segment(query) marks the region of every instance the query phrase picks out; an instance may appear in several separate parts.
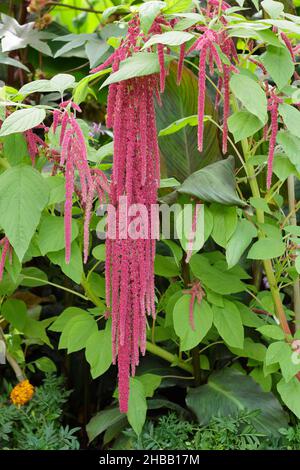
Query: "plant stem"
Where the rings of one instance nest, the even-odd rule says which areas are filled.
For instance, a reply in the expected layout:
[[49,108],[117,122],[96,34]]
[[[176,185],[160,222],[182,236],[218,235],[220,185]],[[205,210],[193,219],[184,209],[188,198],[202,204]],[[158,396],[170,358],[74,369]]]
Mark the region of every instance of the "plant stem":
[[73,290],[57,284],[51,282],[47,280],[41,279],[35,277],[29,276],[24,275],[23,277],[24,279],[33,280],[47,284],[60,289],[66,291],[79,297],[86,301],[90,299],[84,295],[77,292]]
[[[265,272],[267,277],[276,311],[277,317],[280,323],[281,328],[287,337],[291,335],[291,331],[287,321],[279,290],[274,273],[271,259],[264,259],[263,262]],[[255,175],[255,171],[253,166],[249,162],[250,153],[247,139],[243,139],[241,142],[246,166],[246,171],[253,197],[260,198],[260,191],[258,183]],[[261,209],[256,209],[257,219],[258,224],[264,224],[264,211]],[[258,230],[258,238],[261,239],[265,238],[265,237],[261,230]],[[233,98],[233,106],[237,111],[238,107],[236,101]]]
[[[294,175],[289,175],[287,182],[288,188],[288,192],[289,212],[291,215],[289,220],[290,220],[291,225],[297,225],[297,220],[295,206],[296,206],[295,195],[295,190]],[[300,286],[299,277],[298,275],[293,284],[293,304],[295,316],[295,326],[297,332],[300,328]]]
[[104,11],[96,10],[92,8],[79,7],[62,3],[52,1],[48,1],[50,2],[47,2],[47,6],[60,7],[67,8],[80,11],[93,13],[96,14],[102,14],[103,12]]
[[[18,381],[20,382],[24,380],[26,378],[21,369],[19,365],[15,359],[8,353],[7,348],[5,354],[8,363],[9,363],[13,370],[15,374]],[[6,342],[3,330],[0,326],[0,338],[5,344],[5,348],[6,346]]]
[[193,374],[193,368],[191,365],[187,364],[182,361],[180,361],[177,355],[170,353],[164,349],[149,341],[146,342],[146,347],[147,351],[159,357],[160,357],[170,363],[175,365],[184,370],[192,374]]

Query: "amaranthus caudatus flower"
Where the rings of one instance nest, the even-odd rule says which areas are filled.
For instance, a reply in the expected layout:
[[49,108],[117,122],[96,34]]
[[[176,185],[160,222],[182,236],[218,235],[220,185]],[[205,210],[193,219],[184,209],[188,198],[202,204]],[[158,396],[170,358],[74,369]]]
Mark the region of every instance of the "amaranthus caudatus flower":
[[278,110],[279,104],[283,103],[283,101],[280,97],[276,95],[274,90],[271,89],[267,92],[269,93],[268,104],[268,110],[270,111],[271,121],[271,135],[269,141],[268,161],[267,168],[267,189],[270,189],[271,185],[272,176],[273,170],[273,166],[274,154],[278,129]]
[[5,237],[1,239],[0,244],[2,247],[1,257],[0,260],[0,281],[2,281],[3,277],[4,269],[7,257],[8,255],[9,257],[10,262],[12,262],[12,248],[7,237],[5,235]]
[[[157,139],[153,93],[158,84],[158,77],[150,75],[120,82],[108,92],[113,94],[109,101],[107,121],[113,124],[114,136],[114,162],[111,186],[111,202],[116,210],[115,240],[110,235],[111,219],[108,213],[108,237],[106,243],[106,280],[107,304],[111,309],[112,319],[113,363],[118,356],[119,379],[119,394],[120,410],[126,413],[128,405],[130,372],[133,376],[139,361],[139,350],[144,355],[146,340],[146,312],[155,316],[154,291],[154,275],[153,270],[155,251],[155,241],[151,236],[153,225],[151,218],[151,205],[156,203],[159,183],[159,153]],[[132,217],[125,218],[119,199],[126,194],[128,207],[133,204],[143,204],[147,209],[148,220],[139,227],[141,238],[132,239],[127,229],[133,221]],[[126,233],[124,237],[121,232],[125,229]]]
[[198,38],[188,51],[189,53],[195,50],[199,51],[198,97],[198,150],[201,152],[203,148],[204,116],[205,108],[206,82],[206,62],[208,58],[210,76],[214,74],[214,66],[216,65],[219,74],[218,88],[224,93],[223,114],[223,139],[222,146],[223,154],[227,152],[228,129],[227,122],[229,115],[229,87],[230,71],[238,72],[233,64],[223,63],[217,48],[218,46],[230,62],[233,58],[237,62],[237,56],[234,44],[231,38],[227,37],[226,32],[222,30],[218,32],[203,26],[197,28],[204,31],[202,35]]

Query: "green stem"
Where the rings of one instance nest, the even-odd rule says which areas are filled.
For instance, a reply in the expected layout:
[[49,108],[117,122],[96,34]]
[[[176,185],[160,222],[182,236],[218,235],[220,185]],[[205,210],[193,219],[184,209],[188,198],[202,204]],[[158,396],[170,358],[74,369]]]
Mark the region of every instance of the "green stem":
[[146,347],[147,351],[165,360],[170,363],[175,365],[184,370],[192,374],[193,374],[193,368],[191,365],[187,364],[182,361],[181,362],[176,354],[174,354],[170,353],[164,349],[149,341],[146,342]]
[[[295,206],[296,206],[295,195],[295,188],[294,175],[290,175],[288,178],[288,190],[289,212],[291,215],[289,220],[290,220],[291,225],[297,225],[297,220]],[[299,277],[298,275],[293,284],[293,304],[295,316],[295,323],[296,331],[300,330],[300,286]]]
[[31,276],[24,275],[23,278],[24,279],[32,280],[44,283],[65,291],[66,291],[79,297],[85,300],[86,301],[90,299],[84,295],[77,292],[73,290],[57,284],[51,282],[47,280],[41,279]]
[[[287,321],[278,286],[274,273],[271,259],[263,260],[264,269],[267,277],[276,311],[276,314],[282,329],[287,337],[291,335],[291,331]],[[241,142],[246,166],[246,171],[251,190],[253,197],[261,198],[258,182],[255,175],[255,171],[253,165],[249,163],[250,152],[247,139],[243,139]],[[264,211],[261,209],[256,209],[257,221],[260,225],[264,223]],[[236,112],[239,109],[236,101],[233,96],[233,108]],[[258,230],[258,239],[264,239],[265,237],[264,233],[260,230]]]
[[80,11],[92,13],[97,14],[102,14],[103,12],[104,11],[96,10],[92,9],[94,8],[89,8],[79,7],[71,5],[61,3],[52,1],[48,1],[50,2],[47,2],[47,6],[58,7],[67,8]]

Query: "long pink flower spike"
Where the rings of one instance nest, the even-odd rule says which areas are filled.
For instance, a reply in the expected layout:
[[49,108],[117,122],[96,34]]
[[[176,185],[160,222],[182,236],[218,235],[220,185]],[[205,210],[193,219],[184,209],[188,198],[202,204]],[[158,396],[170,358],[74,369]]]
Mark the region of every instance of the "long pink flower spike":
[[2,250],[0,262],[0,281],[2,281],[3,277],[4,270],[7,254],[11,251],[11,247],[9,241],[7,237],[5,237],[0,241],[0,245],[2,245]]
[[201,285],[200,281],[194,281],[191,285],[191,289],[189,290],[184,290],[183,293],[188,294],[190,295],[189,310],[189,319],[190,325],[193,331],[195,331],[194,311],[195,301],[197,300],[200,305],[202,300],[205,295],[205,293]]
[[280,98],[271,90],[270,95],[268,102],[268,110],[270,111],[271,119],[271,134],[269,143],[269,147],[267,167],[267,189],[270,189],[271,185],[273,169],[274,151],[275,151],[276,141],[278,129],[278,105],[284,101]]

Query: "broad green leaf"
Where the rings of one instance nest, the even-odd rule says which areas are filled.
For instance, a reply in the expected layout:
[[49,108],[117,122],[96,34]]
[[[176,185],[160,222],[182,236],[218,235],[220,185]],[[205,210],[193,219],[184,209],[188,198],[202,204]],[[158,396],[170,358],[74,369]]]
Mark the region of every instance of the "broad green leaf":
[[274,19],[278,18],[282,14],[284,9],[284,5],[283,2],[276,1],[272,0],[263,0],[261,3],[261,4],[263,8],[270,17]]
[[114,408],[104,409],[91,418],[89,422],[86,427],[86,430],[89,438],[89,442],[91,442],[100,434],[105,431],[111,426],[115,424],[124,419],[124,415],[120,413],[119,408],[118,407]]
[[[61,250],[65,247],[65,239],[64,218],[62,217],[46,215],[42,217],[38,232],[38,245],[43,256],[44,255],[50,252],[55,252]],[[73,241],[78,235],[78,225],[76,221],[72,219],[72,229],[71,240]]]
[[268,348],[265,361],[267,365],[271,365],[275,363],[279,363],[284,380],[288,383],[300,370],[300,360],[294,363],[292,359],[293,351],[291,347],[287,342],[283,341],[278,341],[271,344]]
[[86,347],[88,341],[90,337],[98,331],[97,324],[93,317],[92,317],[87,312],[85,316],[76,317],[76,321],[72,325],[68,332],[67,349],[69,354],[80,350]]
[[3,144],[3,156],[7,159],[11,166],[17,165],[21,163],[25,163],[25,159],[29,157],[28,152],[27,143],[24,135],[20,134],[11,134],[2,138]]
[[48,204],[49,206],[55,204],[59,203],[64,201],[65,197],[65,178],[59,175],[54,175],[56,176],[50,176],[46,178],[45,177],[45,182],[49,188],[49,192],[50,191]]
[[236,208],[231,206],[224,206],[217,203],[213,203],[210,207],[210,211],[213,216],[213,224],[212,237],[217,244],[223,247],[225,247],[236,228],[237,224],[237,217]]
[[263,90],[257,82],[245,75],[241,73],[237,74],[233,74],[230,80],[230,88],[233,93],[242,103],[249,112],[257,116],[260,121],[264,124],[267,118],[267,101],[266,96]]
[[[101,89],[106,86],[110,84],[115,83],[132,78],[137,77],[158,73],[160,69],[158,57],[156,53],[144,52],[140,52],[135,54],[121,62],[119,70],[111,74],[104,82],[101,86]],[[171,58],[166,55],[165,60],[166,63],[170,62]]]
[[298,168],[298,172],[294,164],[290,161],[288,157],[284,155],[276,155],[276,157],[274,160],[273,167],[273,171],[280,181],[285,181],[288,177],[288,176],[293,174],[298,176],[298,179],[299,177],[300,164]]
[[300,112],[294,107],[290,105],[284,103],[279,105],[279,113],[282,117],[285,125],[290,132],[297,137],[299,137],[300,121]]
[[168,7],[164,8],[164,13],[169,15],[170,14],[184,12],[189,11],[193,8],[193,4],[191,0],[166,0],[167,6]]
[[[190,250],[196,252],[200,250],[204,244],[205,240],[204,235],[204,206],[202,205],[196,209],[196,206],[191,204],[186,204],[181,211],[175,214],[175,223],[176,233],[182,247],[186,252]],[[195,216],[195,210],[197,210],[197,214],[196,221],[195,231],[192,231],[193,220]]]
[[191,295],[185,294],[177,301],[174,307],[173,316],[174,328],[177,335],[180,339],[180,349],[183,351],[187,351],[198,345],[203,339],[211,328],[213,319],[213,315],[210,305],[203,299],[200,304],[196,301],[194,302],[193,315],[195,330],[193,330],[189,316],[189,314]]
[[45,109],[37,108],[36,106],[31,108],[23,109],[15,111],[7,117],[4,121],[0,130],[0,137],[15,133],[22,132],[33,128],[41,123],[45,119],[46,115]]
[[296,378],[291,379],[287,384],[283,378],[277,385],[277,390],[280,395],[282,400],[289,409],[296,415],[299,420],[300,418],[300,402],[299,398],[300,394],[300,381]]
[[213,306],[213,322],[217,329],[220,335],[228,345],[233,347],[242,348],[244,341],[244,331],[239,310],[233,302],[224,299],[224,307]]
[[255,367],[250,373],[249,375],[254,379],[256,383],[258,383],[264,392],[270,392],[272,388],[272,376],[270,375],[265,376],[263,370],[263,368],[259,367]]
[[239,111],[234,113],[229,117],[228,121],[228,125],[229,131],[233,134],[235,142],[238,142],[250,136],[252,136],[259,130],[263,127],[262,121],[255,115],[245,110]]
[[238,197],[235,189],[234,168],[234,157],[229,157],[225,160],[219,161],[197,171],[189,176],[177,190],[178,192],[192,195],[205,202],[217,202],[226,205],[237,205],[242,206],[246,204]]
[[85,100],[88,94],[89,90],[89,83],[94,80],[110,72],[112,68],[107,68],[96,73],[88,75],[79,81],[74,88],[73,93],[73,101],[78,104],[79,104]]
[[153,397],[155,391],[160,385],[162,380],[161,376],[150,373],[149,373],[144,374],[139,376],[136,376],[136,379],[140,381],[143,385],[146,397]]
[[257,209],[261,210],[268,214],[272,214],[271,210],[270,209],[266,200],[262,198],[256,197],[251,197],[250,200],[250,204],[256,209]]
[[[43,286],[48,283],[47,282],[48,279],[47,274],[38,268],[31,266],[33,267],[24,267],[21,272],[22,279],[20,283],[20,285],[28,287],[34,287]],[[29,279],[31,278],[37,278],[35,279]]]
[[162,1],[148,1],[141,5],[139,9],[140,25],[142,31],[146,34],[147,34],[152,25],[154,20],[157,16],[161,10],[162,8],[166,6],[166,3]]
[[181,31],[169,31],[171,32],[167,32],[160,34],[156,34],[151,37],[145,44],[142,49],[146,49],[150,47],[155,44],[162,44],[170,46],[178,46],[195,38],[195,36],[194,35],[187,32]]
[[276,258],[283,255],[285,248],[285,244],[281,241],[276,239],[270,238],[266,238],[256,241],[249,251],[247,258],[250,259],[260,259],[260,260]]
[[196,115],[192,115],[194,116],[190,116],[177,120],[168,126],[164,129],[160,130],[159,135],[159,137],[175,133],[182,129],[183,128],[188,125],[193,126],[197,126],[198,124],[198,116]]
[[60,92],[61,94],[66,90],[74,87],[75,83],[75,77],[71,75],[67,74],[56,74],[50,81],[50,82],[54,89]]
[[43,372],[48,373],[52,373],[56,372],[57,369],[55,363],[49,358],[45,356],[34,361],[34,363],[37,368]]
[[74,281],[75,283],[80,284],[83,272],[82,254],[76,241],[74,241],[71,246],[71,256],[70,263],[66,265],[65,258],[65,250],[61,250],[56,252],[47,253],[47,257],[48,256],[52,263],[59,265],[64,274]]
[[49,328],[49,330],[57,332],[62,332],[69,321],[78,316],[82,316],[86,315],[86,311],[77,307],[68,307],[63,311]]
[[143,384],[136,378],[130,378],[130,392],[129,396],[127,417],[130,425],[138,436],[140,435],[146,419],[147,407],[146,399],[145,394],[145,390]]
[[286,47],[280,47],[268,46],[266,51],[261,57],[263,64],[274,81],[280,90],[286,85],[287,85],[294,72],[294,65],[290,53]]
[[[174,177],[181,183],[192,173],[209,164],[221,158],[218,137],[218,131],[212,122],[206,121],[204,127],[204,150],[200,154],[197,147],[197,126],[186,125],[172,135],[164,135],[159,138],[159,146],[161,158],[161,178]],[[196,76],[186,67],[184,67],[180,87],[177,86],[177,65],[173,61],[169,68],[169,74],[166,78],[166,86],[165,91],[161,96],[162,106],[156,105],[157,126],[158,131],[165,130],[175,122],[185,118],[197,115],[198,103],[198,81]],[[210,97],[206,95],[205,106],[205,114],[216,117],[216,113]]]
[[258,384],[256,384],[252,378],[233,369],[228,368],[212,374],[208,379],[208,383],[197,388],[190,388],[187,395],[186,401],[188,406],[196,415],[200,423],[204,425],[208,423],[214,417],[219,417],[236,416],[243,410],[250,412],[259,409],[260,413],[253,417],[253,422],[257,431],[267,435],[271,435],[280,436],[278,429],[287,426],[287,417],[282,408],[279,402],[272,393],[267,393],[263,392]]
[[211,265],[207,262],[203,256],[197,254],[193,255],[190,261],[190,266],[193,273],[198,279],[200,279],[204,286],[221,295],[226,295],[234,293],[241,292],[245,290],[245,284],[241,281],[239,276],[229,271],[224,271],[216,267]]
[[0,224],[14,249],[20,261],[21,261],[25,253],[28,248],[32,237],[39,222],[42,211],[47,203],[49,194],[43,178],[38,171],[29,166],[21,165],[9,169],[0,175]]
[[19,61],[8,56],[2,53],[0,53],[0,64],[6,65],[22,69],[26,71],[26,72],[30,72],[30,70],[23,64]]
[[238,221],[236,229],[230,239],[226,247],[226,258],[229,269],[236,265],[239,261],[241,257],[250,244],[252,240],[256,235],[257,231],[254,225],[246,219],[243,219]]
[[250,338],[245,338],[242,348],[229,347],[230,351],[231,351],[236,355],[242,357],[246,357],[250,359],[254,359],[255,361],[264,362],[267,350],[267,349],[264,345],[260,343],[256,343]]
[[92,254],[94,258],[100,261],[105,261],[106,257],[106,249],[105,244],[99,244],[93,249]]
[[24,96],[29,95],[29,94],[39,92],[37,93],[51,92],[56,91],[52,84],[50,80],[45,79],[41,79],[39,80],[35,80],[31,82],[27,83],[20,88],[19,93]]
[[15,328],[21,332],[23,332],[28,318],[27,315],[27,310],[26,306],[24,302],[16,299],[9,299],[2,305],[1,310],[1,314],[6,320],[8,322]]
[[156,275],[169,278],[170,277],[177,277],[179,274],[179,270],[177,265],[173,257],[165,256],[157,254],[155,257],[154,268],[155,273]]
[[263,335],[276,340],[284,340],[285,338],[284,332],[282,330],[278,325],[266,325],[258,328],[256,329]]
[[282,146],[284,151],[289,159],[295,166],[298,172],[300,169],[300,161],[299,154],[300,142],[300,138],[292,134],[288,131],[280,131],[277,135],[277,142]]
[[108,370],[112,362],[112,350],[111,346],[112,342],[111,333],[111,326],[109,321],[105,329],[100,331],[94,331],[90,336],[87,341],[85,346],[86,348],[85,353],[86,359],[89,363],[91,368],[91,375],[93,379],[94,379],[101,375]]

